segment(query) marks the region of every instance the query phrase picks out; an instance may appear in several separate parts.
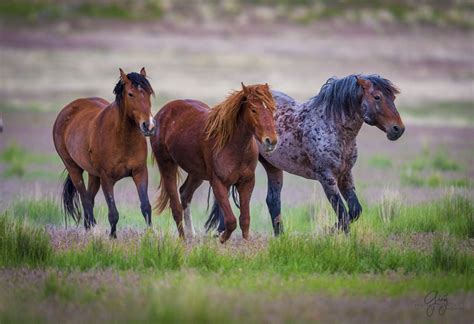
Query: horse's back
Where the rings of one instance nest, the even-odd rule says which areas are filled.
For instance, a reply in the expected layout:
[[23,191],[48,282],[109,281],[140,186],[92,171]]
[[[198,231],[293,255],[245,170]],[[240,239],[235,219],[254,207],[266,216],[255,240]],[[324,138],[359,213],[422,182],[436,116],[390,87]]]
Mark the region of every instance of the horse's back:
[[293,105],[297,104],[297,103],[294,98],[293,98],[286,94],[280,91],[274,90],[271,91],[271,92],[276,104],[277,104],[277,110],[278,108],[278,107],[283,106],[289,104]]
[[58,123],[65,118],[70,123],[72,118],[75,118],[76,116],[80,116],[97,115],[103,109],[109,105],[109,102],[104,99],[96,97],[86,98],[77,99],[73,101],[64,107],[60,112],[56,120],[55,127],[59,127]]
[[200,101],[187,99],[185,100],[175,100],[170,102],[163,106],[155,116],[156,121],[160,129],[168,129],[167,125],[171,126],[174,125],[180,125],[184,127],[189,124],[197,120],[204,119],[204,116],[210,111],[209,106]]

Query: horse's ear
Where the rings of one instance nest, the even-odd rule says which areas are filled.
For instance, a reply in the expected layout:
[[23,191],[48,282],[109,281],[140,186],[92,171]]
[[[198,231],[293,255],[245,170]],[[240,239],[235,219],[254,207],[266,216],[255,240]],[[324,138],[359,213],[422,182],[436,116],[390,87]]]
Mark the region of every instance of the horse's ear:
[[245,86],[243,82],[241,82],[242,89],[244,93],[244,95],[248,96],[250,93],[248,89],[249,88]]
[[144,67],[142,67],[140,71],[140,74],[145,77],[146,77],[146,72]]
[[130,80],[128,78],[124,71],[120,68],[119,69],[120,73],[120,77],[122,81],[126,82]]
[[265,83],[265,86],[268,91],[270,90],[269,87],[268,83]]
[[362,78],[358,76],[356,76],[357,82],[364,90],[369,90],[372,86],[372,82],[369,80]]

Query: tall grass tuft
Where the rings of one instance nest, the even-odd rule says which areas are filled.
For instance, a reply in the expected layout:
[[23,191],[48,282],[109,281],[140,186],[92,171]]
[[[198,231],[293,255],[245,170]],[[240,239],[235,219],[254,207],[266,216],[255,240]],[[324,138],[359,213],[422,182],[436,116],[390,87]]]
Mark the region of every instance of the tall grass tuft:
[[64,223],[64,217],[62,212],[58,201],[52,198],[44,198],[42,199],[23,199],[15,201],[10,209],[15,217],[21,217],[31,223],[38,224],[53,224],[58,225]]
[[453,244],[447,240],[438,239],[433,242],[433,248],[431,256],[431,267],[433,271],[453,272],[466,274],[470,274],[474,273],[474,265],[471,258],[464,252],[459,251],[459,249]]
[[46,265],[51,259],[53,252],[48,236],[43,229],[35,228],[27,224],[21,219],[13,219],[5,213],[0,215],[0,265],[5,266],[25,266],[40,267]]
[[144,268],[152,268],[160,270],[175,270],[181,268],[184,262],[184,246],[177,238],[173,237],[168,233],[165,233],[159,236],[155,235],[152,231],[148,230],[145,234],[141,241],[138,253],[138,256],[141,260]]
[[382,196],[380,204],[378,206],[378,214],[381,219],[385,224],[389,224],[400,212],[402,205],[400,195],[398,191],[392,191],[386,188]]
[[406,233],[429,232],[446,232],[460,238],[474,238],[474,204],[468,199],[460,195],[450,194],[441,200],[434,202],[415,205],[409,207],[401,207],[398,216],[384,225],[386,233]]

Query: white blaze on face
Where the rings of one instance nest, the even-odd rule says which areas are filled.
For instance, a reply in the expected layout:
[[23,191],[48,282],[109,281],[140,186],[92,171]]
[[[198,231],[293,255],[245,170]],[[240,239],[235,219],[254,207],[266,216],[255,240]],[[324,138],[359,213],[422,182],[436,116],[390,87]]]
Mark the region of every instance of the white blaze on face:
[[268,109],[265,103],[266,102],[262,102],[264,108],[267,109]]
[[150,114],[149,119],[149,130],[153,129],[155,126],[155,122],[153,117],[152,114]]

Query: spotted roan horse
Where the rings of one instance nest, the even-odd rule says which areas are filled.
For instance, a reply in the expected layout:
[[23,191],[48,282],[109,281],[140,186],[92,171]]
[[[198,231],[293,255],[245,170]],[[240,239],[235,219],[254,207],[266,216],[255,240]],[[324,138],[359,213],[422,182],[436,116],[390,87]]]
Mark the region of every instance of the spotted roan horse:
[[[279,144],[273,152],[266,152],[261,149],[259,159],[266,171],[268,179],[268,187],[266,201],[271,217],[275,235],[282,233],[281,204],[281,191],[283,183],[283,171],[311,179],[319,181],[338,218],[337,227],[345,232],[349,231],[349,223],[357,220],[363,210],[356,195],[354,182],[351,170],[357,159],[357,151],[356,138],[364,122],[385,132],[388,139],[392,141],[397,140],[404,132],[405,128],[394,103],[395,97],[399,92],[392,82],[377,75],[351,75],[340,79],[330,78],[322,87],[319,94],[303,103],[299,103],[285,93],[272,91],[277,107],[274,117],[276,130],[279,136]],[[221,219],[221,212],[215,201],[213,208],[214,212],[208,221],[208,229],[219,226],[218,230],[222,231],[225,227]],[[341,196],[347,201],[348,212]]]
[[[141,204],[141,211],[148,225],[151,225],[151,206],[147,195],[148,177],[146,161],[147,153],[147,145],[145,136],[151,136],[155,130],[155,124],[151,111],[151,103],[150,96],[154,94],[152,87],[146,78],[146,73],[143,67],[139,73],[133,73],[125,74],[120,68],[120,79],[114,89],[116,97],[114,102],[110,103],[100,98],[88,98],[75,100],[63,108],[56,119],[53,129],[53,136],[55,147],[66,167],[67,175],[63,190],[63,203],[66,213],[78,222],[81,216],[78,204],[78,194],[84,211],[84,225],[87,230],[96,223],[93,213],[94,199],[101,185],[109,210],[108,216],[111,227],[110,236],[115,238],[119,216],[115,203],[113,188],[116,182],[122,178],[131,176],[137,188]],[[84,170],[89,174],[87,190],[83,178]]]

